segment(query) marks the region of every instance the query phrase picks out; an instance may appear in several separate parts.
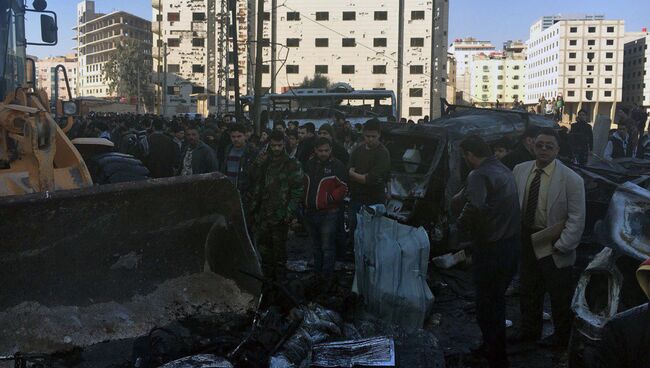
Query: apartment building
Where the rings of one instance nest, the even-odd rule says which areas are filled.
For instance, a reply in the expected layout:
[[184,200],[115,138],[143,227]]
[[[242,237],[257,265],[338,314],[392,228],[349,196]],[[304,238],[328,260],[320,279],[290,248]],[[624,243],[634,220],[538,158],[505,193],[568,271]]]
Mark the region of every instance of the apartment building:
[[[74,28],[76,34],[74,38],[77,42],[76,51],[78,56],[77,69],[77,90],[80,96],[110,97],[108,85],[102,76],[102,69],[104,65],[113,55],[116,48],[120,41],[127,38],[141,42],[145,53],[151,53],[151,22],[123,11],[116,11],[108,13],[96,12],[95,1],[85,0],[77,4],[77,24]],[[151,69],[151,65],[143,65],[143,68]]]
[[592,120],[598,114],[608,115],[613,119],[617,104],[622,98],[623,72],[623,50],[625,33],[623,20],[607,20],[602,16],[593,16],[577,15],[568,16],[543,17],[530,27],[530,37],[527,43],[527,53],[525,103],[531,105],[535,104],[543,97],[548,100],[562,96],[565,102],[565,121],[572,120],[579,109],[584,109],[588,111]]
[[[407,1],[382,1],[360,0],[352,2],[346,0],[314,1],[286,0],[273,12],[273,1],[268,0],[265,6],[264,41],[269,43],[264,52],[264,86],[275,92],[282,92],[299,85],[305,78],[320,74],[329,78],[332,83],[342,82],[350,84],[354,89],[383,89],[396,91],[399,116],[416,120],[430,114],[436,115],[440,112],[439,101],[446,93],[447,64],[446,59],[448,4],[446,0],[437,2],[435,10],[432,2],[423,0]],[[274,40],[277,47],[271,47]]]
[[67,55],[40,59],[36,60],[36,72],[37,88],[45,90],[52,104],[57,99],[68,99],[68,95],[64,73],[62,71],[57,73],[55,69],[59,65],[63,65],[66,71],[69,85],[72,94],[72,98],[78,97],[77,90],[77,58],[75,53]]
[[461,39],[456,39],[449,48],[449,53],[455,56],[456,62],[456,82],[457,98],[458,102],[469,102],[471,99],[471,75],[473,56],[480,54],[488,54],[496,50],[494,45],[489,41],[483,41],[471,37]]
[[623,84],[623,95],[622,100],[623,104],[630,106],[636,105],[644,107],[650,113],[650,74],[647,72],[650,71],[650,50],[648,46],[650,43],[650,33],[645,32],[645,35],[625,44],[624,49]]
[[471,97],[470,102],[484,107],[511,107],[515,101],[522,101],[525,88],[526,76],[526,58],[521,49],[519,52],[493,52],[489,54],[479,54],[474,56],[471,64],[472,66],[470,74],[471,92]]
[[456,60],[452,53],[448,53],[447,58],[447,75],[446,98],[448,103],[452,104],[456,104],[456,93],[457,95],[456,86],[457,82],[456,75]]

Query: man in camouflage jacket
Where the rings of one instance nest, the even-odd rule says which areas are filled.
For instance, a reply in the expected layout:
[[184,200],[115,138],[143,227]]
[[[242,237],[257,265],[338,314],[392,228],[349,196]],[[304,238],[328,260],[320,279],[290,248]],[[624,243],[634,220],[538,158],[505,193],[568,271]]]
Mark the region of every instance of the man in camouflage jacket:
[[255,241],[262,258],[263,271],[267,277],[274,278],[281,276],[280,272],[284,269],[287,260],[286,243],[289,226],[294,217],[300,203],[303,198],[303,174],[300,163],[296,160],[289,157],[285,150],[284,135],[280,132],[273,132],[270,137],[268,152],[262,155],[253,168],[253,197],[249,213],[251,217]]

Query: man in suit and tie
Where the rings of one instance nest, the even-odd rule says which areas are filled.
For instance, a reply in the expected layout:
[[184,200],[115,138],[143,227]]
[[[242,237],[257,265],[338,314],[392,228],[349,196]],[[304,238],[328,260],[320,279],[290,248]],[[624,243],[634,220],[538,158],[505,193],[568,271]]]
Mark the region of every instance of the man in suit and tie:
[[[534,151],[536,159],[516,165],[513,172],[516,181],[522,213],[522,251],[520,301],[522,324],[520,339],[524,341],[535,341],[541,337],[544,294],[548,292],[550,296],[554,329],[554,334],[540,341],[541,346],[560,347],[567,346],[571,328],[572,315],[570,308],[574,287],[572,269],[576,259],[576,249],[580,242],[585,224],[585,193],[583,180],[580,176],[556,159],[560,150],[558,133],[551,128],[541,129],[535,140]],[[556,228],[559,235],[552,242],[552,255],[537,259],[532,245],[531,235],[543,229]]]

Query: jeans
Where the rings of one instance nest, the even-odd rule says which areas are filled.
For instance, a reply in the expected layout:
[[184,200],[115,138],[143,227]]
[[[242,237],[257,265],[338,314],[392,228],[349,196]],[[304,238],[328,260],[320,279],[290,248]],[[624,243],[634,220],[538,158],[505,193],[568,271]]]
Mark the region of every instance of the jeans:
[[476,313],[477,321],[482,333],[486,354],[490,367],[508,367],[508,362],[506,352],[506,329],[505,325],[506,311],[505,293],[516,270],[519,250],[519,236],[493,242],[483,242],[475,244],[474,255],[474,279],[476,287]]
[[280,223],[274,224],[264,224],[255,229],[255,241],[261,256],[262,269],[265,276],[271,279],[279,279],[283,278],[286,271],[287,252],[286,245],[288,233],[288,225]]
[[304,219],[304,224],[310,236],[312,243],[315,269],[317,273],[327,278],[331,277],[334,272],[336,257],[336,242],[337,224],[339,216],[339,211],[328,212],[320,211],[315,212],[306,213]]

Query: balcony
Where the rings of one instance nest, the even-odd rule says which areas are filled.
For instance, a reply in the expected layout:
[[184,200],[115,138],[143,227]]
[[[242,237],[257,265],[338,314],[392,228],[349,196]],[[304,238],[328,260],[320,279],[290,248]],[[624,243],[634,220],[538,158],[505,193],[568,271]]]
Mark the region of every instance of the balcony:
[[162,0],[152,0],[152,7],[155,9],[159,10],[162,6]]
[[153,34],[161,34],[160,31],[160,22],[154,21],[152,23],[151,30]]

